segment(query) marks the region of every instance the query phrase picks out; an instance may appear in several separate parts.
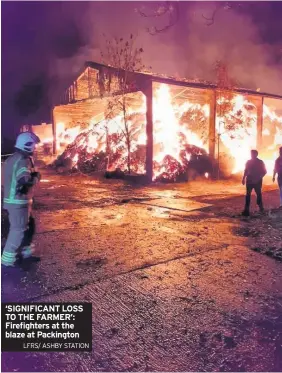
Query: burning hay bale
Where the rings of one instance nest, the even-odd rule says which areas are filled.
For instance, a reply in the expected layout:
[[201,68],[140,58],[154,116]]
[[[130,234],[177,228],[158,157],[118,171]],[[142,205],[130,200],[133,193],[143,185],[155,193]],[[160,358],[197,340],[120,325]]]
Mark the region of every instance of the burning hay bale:
[[154,161],[154,169],[158,174],[158,175],[155,180],[157,181],[164,182],[174,182],[178,181],[183,177],[185,172],[183,167],[179,161],[178,161],[170,155],[166,155],[163,160],[164,161],[160,164]]
[[52,168],[56,168],[54,169],[59,173],[63,173],[71,171],[73,167],[73,163],[72,159],[63,157],[65,156],[63,154],[59,156],[58,157],[51,165]]
[[[193,180],[199,176],[203,177],[208,174],[212,175],[214,167],[213,161],[206,151],[194,145],[189,145],[187,144],[180,154],[181,162],[170,156],[165,156],[161,168],[158,164],[154,164],[155,169],[158,174],[155,181],[168,182],[178,182],[189,181]],[[166,170],[162,172],[162,168]]]
[[107,168],[108,157],[106,153],[101,151],[101,152],[97,154],[93,154],[93,155],[90,159],[89,156],[86,152],[84,152],[78,156],[77,169],[84,173],[101,172],[105,171]]
[[[54,164],[56,168],[67,172],[77,170],[85,173],[104,172],[106,177],[115,177],[125,178],[129,175],[136,176],[145,174],[147,146],[153,139],[153,180],[158,181],[169,182],[193,180],[199,176],[203,177],[214,175],[216,170],[219,177],[229,177],[242,171],[249,156],[250,149],[256,147],[257,135],[257,105],[251,99],[233,92],[221,92],[217,99],[214,134],[210,137],[210,100],[207,95],[197,94],[187,88],[183,88],[161,83],[154,83],[152,107],[153,113],[153,128],[152,133],[146,135],[146,103],[145,96],[140,92],[117,95],[105,98],[103,111],[91,119],[89,124],[69,123],[68,128],[62,127],[62,136],[58,136],[63,139],[72,138],[71,142]],[[264,136],[276,136],[279,141],[282,118],[275,115],[264,106],[265,114],[271,123],[277,123],[275,131],[271,127],[264,130]],[[94,124],[94,120],[102,115],[104,119]],[[217,159],[212,159],[208,153],[209,148]],[[147,173],[151,175],[151,163]],[[269,153],[273,152],[269,144]],[[152,151],[148,148],[148,155]]]
[[[134,176],[145,174],[146,149],[146,145],[142,144],[134,143],[128,157],[128,150],[121,133],[116,133],[108,134],[104,126],[96,127],[94,129],[80,133],[76,138],[72,144],[68,145],[64,152],[57,159],[53,165],[59,173],[78,170],[84,173],[104,172],[106,178],[125,178],[127,174]],[[207,152],[203,148],[183,142],[179,150],[179,157],[169,154],[165,154],[162,143],[156,143],[153,151],[159,153],[164,153],[163,158],[153,162],[154,173],[154,180],[164,182],[178,182],[192,180],[207,173],[211,175],[213,170],[213,163]],[[178,136],[182,140],[184,135],[181,132]],[[130,173],[128,167],[128,162],[130,159]]]
[[186,145],[185,149],[187,154],[190,154],[190,158],[186,165],[187,179],[188,181],[193,180],[199,176],[202,177],[208,175],[212,176],[215,168],[215,163],[214,161],[205,150],[192,145]]
[[[72,143],[68,145],[62,154],[54,161],[53,166],[57,171],[62,170],[66,172],[76,169],[86,173],[96,171],[106,170],[107,164],[107,157],[105,151],[99,148],[95,142],[96,138],[96,134],[95,130],[90,130],[88,131],[84,131],[78,135]],[[104,135],[105,134],[100,134],[100,137]]]
[[77,169],[83,173],[89,173],[106,171],[107,167],[108,157],[106,153],[101,151],[100,153],[89,156],[83,149],[78,155],[74,161],[72,158],[65,158],[64,153],[58,157],[53,166],[55,167],[58,172],[71,172],[69,171],[75,172]]
[[138,144],[133,152],[132,151],[130,156],[131,162],[131,170],[132,172],[137,174],[141,171],[145,172],[144,166],[146,161],[146,146],[141,144]]
[[108,179],[124,179],[125,177],[125,173],[119,168],[115,169],[117,170],[111,171],[106,171],[105,173],[105,177]]
[[[77,169],[85,173],[100,171],[106,172],[106,177],[140,176],[145,174],[146,154],[146,101],[144,96],[139,92],[131,94],[109,97],[104,114],[104,119],[98,123],[84,126],[77,134],[73,141],[65,150],[55,163],[56,168],[60,167],[67,171]],[[204,132],[207,127],[208,119],[207,103],[197,104],[190,103],[185,99],[174,99],[180,95],[173,93],[166,84],[159,84],[155,86],[153,106],[154,116],[153,135],[154,139],[153,150],[153,168],[154,180],[171,181],[187,180],[188,161],[193,153],[185,147],[189,144],[197,145],[199,149],[204,149],[207,145],[205,141],[192,130],[200,127]],[[64,131],[64,139],[67,132],[75,133],[74,129],[80,128],[78,123],[72,123],[71,127]],[[203,155],[200,150],[197,152]]]

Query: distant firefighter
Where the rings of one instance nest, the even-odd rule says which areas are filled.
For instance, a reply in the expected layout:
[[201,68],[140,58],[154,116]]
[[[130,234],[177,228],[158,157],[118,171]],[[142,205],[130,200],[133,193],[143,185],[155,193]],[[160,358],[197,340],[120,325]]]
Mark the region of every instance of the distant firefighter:
[[273,175],[273,182],[275,182],[276,173],[278,175],[277,179],[280,192],[280,207],[282,207],[282,147],[280,147],[279,150],[279,157],[276,159],[275,164]]
[[246,164],[242,182],[244,186],[246,183],[246,191],[245,208],[241,215],[246,216],[250,216],[250,210],[251,194],[253,189],[255,190],[257,197],[257,205],[259,206],[260,212],[264,212],[262,197],[262,181],[267,172],[264,162],[258,158],[258,150],[251,150],[251,158]]
[[1,260],[2,265],[8,267],[15,267],[19,255],[24,259],[31,259],[40,260],[33,255],[32,238],[34,231],[34,220],[31,214],[32,202],[32,192],[33,186],[39,182],[41,177],[39,172],[34,172],[32,155],[35,149],[36,145],[40,140],[33,132],[23,132],[17,138],[15,146],[15,153],[8,158],[4,165],[4,207],[8,212],[9,215],[10,229],[6,244],[4,248]]

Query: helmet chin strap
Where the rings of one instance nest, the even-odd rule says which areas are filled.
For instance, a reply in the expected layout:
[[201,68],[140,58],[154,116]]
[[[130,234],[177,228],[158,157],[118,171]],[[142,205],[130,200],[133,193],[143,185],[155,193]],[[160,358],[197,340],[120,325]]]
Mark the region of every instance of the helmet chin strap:
[[17,151],[27,156],[33,156],[33,153],[35,152],[28,152],[24,150],[20,149],[16,147],[15,146],[16,151]]

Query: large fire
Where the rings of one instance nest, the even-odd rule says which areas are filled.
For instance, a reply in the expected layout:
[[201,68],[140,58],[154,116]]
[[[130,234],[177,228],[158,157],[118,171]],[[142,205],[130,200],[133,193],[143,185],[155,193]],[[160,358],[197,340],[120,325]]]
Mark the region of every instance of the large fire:
[[[65,123],[57,123],[57,145],[64,158],[71,159],[74,167],[78,167],[82,163],[96,161],[101,161],[107,170],[114,170],[119,169],[140,174],[145,173],[146,137],[146,103],[145,96],[139,92],[122,98],[124,105],[124,111],[111,116],[105,116],[99,123],[95,117],[86,128],[82,128],[78,125],[67,129]],[[154,180],[159,177],[170,178],[185,171],[195,151],[199,155],[208,156],[208,128],[210,111],[208,102],[195,103],[188,99],[179,100],[171,87],[165,84],[157,84],[154,88],[153,111],[153,137],[154,141],[153,152]],[[231,173],[241,172],[250,156],[250,150],[257,147],[257,108],[251,100],[242,95],[233,93],[230,97],[217,96],[216,129],[216,161],[219,153],[219,162],[229,159],[233,162]],[[282,116],[278,116],[272,108],[264,104],[263,110],[264,116],[263,144],[268,137],[270,141],[262,153],[270,175],[273,170],[274,161],[277,156],[277,148],[282,142]],[[209,173],[203,172],[206,177]]]
[[198,104],[193,104],[189,102],[185,102],[179,105],[177,103],[173,105],[172,102],[172,97],[168,85],[162,84],[156,89],[153,103],[154,127],[153,126],[154,140],[155,147],[153,160],[161,164],[166,156],[169,155],[181,163],[182,161],[180,154],[186,144],[194,145],[203,148],[207,150],[207,146],[200,137],[181,122],[181,118],[188,110],[201,112],[204,117],[209,118],[209,107],[207,104],[202,106]]
[[257,126],[257,107],[241,95],[236,95],[230,99],[230,104],[226,107],[229,109],[226,113],[223,108],[222,113],[220,111],[221,104],[220,99],[218,100],[219,108],[216,118],[216,130],[219,143],[222,142],[223,146],[228,149],[230,154],[234,159],[234,166],[232,172],[234,174],[243,170],[246,162],[250,156],[250,150],[256,148]]

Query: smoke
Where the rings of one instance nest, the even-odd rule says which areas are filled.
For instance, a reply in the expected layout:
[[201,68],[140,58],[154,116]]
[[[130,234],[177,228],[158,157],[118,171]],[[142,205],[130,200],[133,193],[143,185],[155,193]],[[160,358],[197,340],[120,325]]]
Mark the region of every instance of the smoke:
[[[46,104],[42,103],[42,107],[37,120],[43,119],[47,108],[58,102],[59,95],[71,84],[83,67],[85,60],[99,61],[105,42],[104,33],[109,37],[120,37],[129,38],[131,33],[137,36],[136,46],[144,48],[144,64],[152,67],[153,72],[182,77],[215,80],[213,68],[216,60],[223,60],[228,63],[231,74],[244,87],[273,93],[282,94],[281,64],[275,62],[275,48],[267,42],[267,32],[271,21],[263,19],[268,26],[257,25],[252,16],[252,9],[257,9],[257,3],[253,2],[249,12],[243,12],[237,9],[221,10],[217,12],[213,25],[208,26],[201,14],[210,15],[216,3],[188,2],[177,2],[180,11],[178,22],[166,32],[151,36],[146,29],[152,26],[163,27],[168,21],[167,16],[152,18],[141,17],[135,10],[143,6],[150,12],[156,10],[161,3],[145,2],[107,2],[31,2],[3,3],[2,80],[3,117],[10,121],[13,116],[19,125],[25,123],[28,119],[15,112],[14,102],[19,92],[40,75],[46,92]],[[267,9],[272,5],[265,2],[259,7]],[[276,45],[282,40],[281,34],[275,39]]]
[[[102,3],[98,2],[88,2],[85,7],[82,14],[80,10],[80,16],[76,21],[83,38],[88,37],[88,44],[80,48],[79,52],[67,60],[65,59],[57,58],[54,64],[56,72],[60,77],[72,73],[75,79],[75,74],[82,68],[85,61],[90,60],[101,62],[101,51],[105,51],[105,39],[118,38],[128,39],[132,33],[136,39],[136,47],[141,47],[145,50],[143,63],[147,66],[153,66],[153,71],[164,73],[169,73],[176,72],[174,59],[177,48],[171,33],[167,33],[153,37],[147,32],[147,28],[159,20],[142,18],[136,10],[143,4],[136,2],[108,2]],[[156,4],[150,7],[157,9]]]
[[[206,4],[203,3],[194,5],[194,9],[187,14],[187,21],[189,28],[184,56],[187,62],[186,76],[190,73],[204,79],[214,80],[214,76],[213,67],[216,60],[221,60],[226,62],[229,68],[230,74],[239,82],[240,86],[253,89],[260,88],[261,91],[272,93],[281,94],[282,72],[282,66],[275,63],[275,56],[273,52],[273,46],[267,44],[262,40],[259,29],[250,16],[235,8],[227,10],[222,7],[215,15],[214,23],[208,27],[203,16],[210,17],[214,9],[214,4]],[[255,2],[252,7],[256,7]]]
[[[213,25],[208,26],[204,16],[208,18],[213,12],[218,3],[188,2],[178,2],[180,16],[177,23],[167,31],[153,36],[147,32],[147,28],[152,26],[163,27],[169,19],[165,16],[155,18],[143,17],[135,10],[142,7],[150,14],[158,8],[160,3],[151,3],[147,4],[135,2],[118,2],[104,3],[90,2],[84,4],[84,9],[80,8],[78,15],[74,20],[81,39],[87,41],[70,58],[56,58],[52,68],[59,77],[69,76],[74,78],[86,60],[101,61],[100,52],[104,48],[105,40],[104,33],[109,37],[121,37],[128,38],[131,33],[137,36],[136,45],[144,48],[143,62],[147,66],[152,66],[153,72],[187,78],[215,81],[214,65],[217,60],[221,60],[228,64],[230,75],[238,82],[241,87],[252,89],[259,89],[265,92],[281,94],[282,72],[281,64],[275,63],[275,46],[269,44],[262,39],[261,32],[265,30],[251,17],[259,5],[253,4],[246,13],[234,4],[231,9],[222,6],[216,14]],[[270,5],[265,2],[262,8],[260,4],[260,11],[267,10]]]

